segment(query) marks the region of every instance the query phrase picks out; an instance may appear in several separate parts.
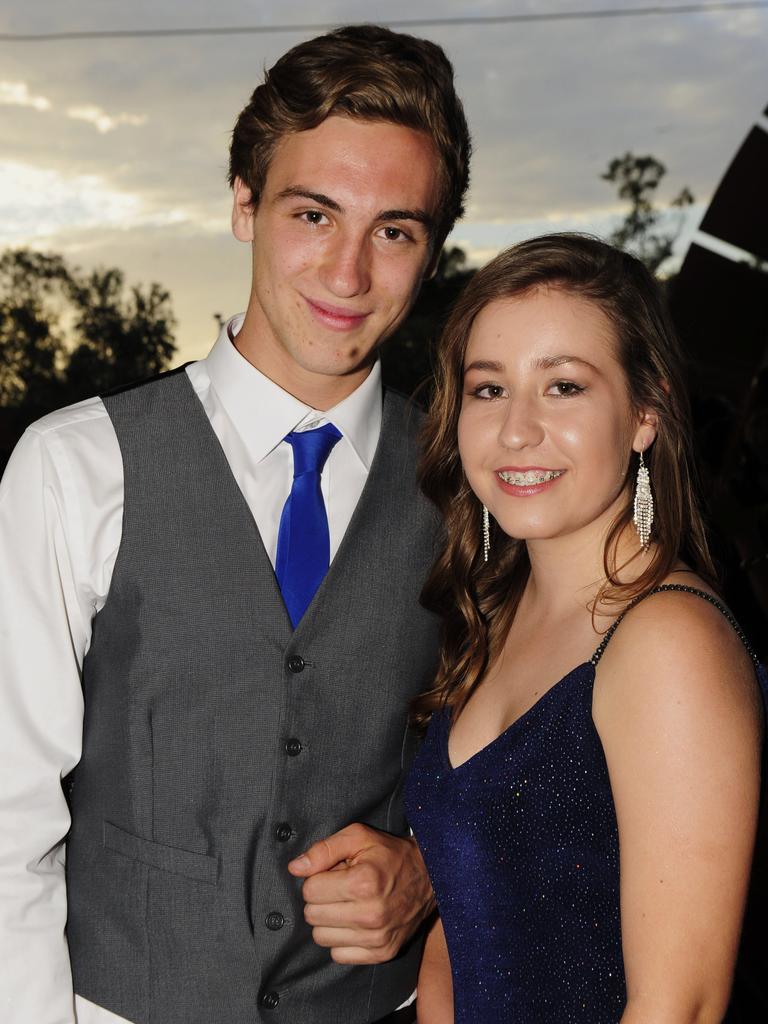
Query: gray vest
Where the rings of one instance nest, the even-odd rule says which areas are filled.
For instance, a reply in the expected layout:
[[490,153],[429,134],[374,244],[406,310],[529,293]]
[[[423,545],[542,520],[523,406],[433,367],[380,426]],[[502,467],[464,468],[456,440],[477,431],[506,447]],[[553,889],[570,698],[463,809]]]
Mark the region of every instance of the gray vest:
[[398,395],[386,394],[381,437],[365,490],[327,576],[297,630],[293,631],[257,528],[186,373],[175,372],[104,399],[122,451],[125,479],[124,530],[107,603],[96,617],[84,668],[85,716],[83,756],[75,773],[71,796],[73,822],[67,849],[68,935],[76,993],[138,1024],[364,1024],[394,1010],[414,988],[419,951],[416,941],[392,962],[374,967],[335,965],[303,920],[302,884],[286,871],[287,862],[311,843],[357,820],[402,836],[406,831],[399,793],[415,742],[407,723],[410,699],[427,683],[436,662],[437,622],[419,606],[418,595],[434,553],[437,519],[415,482],[417,413]]

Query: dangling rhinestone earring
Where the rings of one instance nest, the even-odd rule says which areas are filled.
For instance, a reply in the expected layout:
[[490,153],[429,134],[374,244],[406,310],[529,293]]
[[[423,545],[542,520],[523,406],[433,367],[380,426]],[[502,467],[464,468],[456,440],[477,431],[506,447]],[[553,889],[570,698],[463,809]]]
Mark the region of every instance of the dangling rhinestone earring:
[[642,551],[647,551],[654,517],[654,506],[648,470],[644,462],[643,452],[640,453],[635,492],[633,521],[638,534]]
[[490,549],[490,527],[489,512],[485,504],[482,507],[482,522],[483,544],[483,550],[484,562],[487,563]]

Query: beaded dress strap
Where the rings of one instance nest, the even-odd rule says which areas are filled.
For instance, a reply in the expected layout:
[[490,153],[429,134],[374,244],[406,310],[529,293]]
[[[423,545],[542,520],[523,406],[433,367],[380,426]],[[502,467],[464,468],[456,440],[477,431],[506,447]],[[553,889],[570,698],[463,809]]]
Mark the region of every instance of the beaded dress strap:
[[654,594],[667,591],[673,591],[693,594],[705,600],[719,610],[729,623],[739,638],[755,665],[759,664],[758,659],[747,638],[736,620],[730,612],[721,602],[708,592],[683,584],[663,584],[632,600],[624,610],[609,627],[590,660],[593,666],[597,665],[615,631],[627,613],[641,601]]

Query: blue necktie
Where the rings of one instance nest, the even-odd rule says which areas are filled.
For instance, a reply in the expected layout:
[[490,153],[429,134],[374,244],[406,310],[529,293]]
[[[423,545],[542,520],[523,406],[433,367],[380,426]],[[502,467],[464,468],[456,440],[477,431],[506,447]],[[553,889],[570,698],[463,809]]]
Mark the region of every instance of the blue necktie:
[[327,516],[320,485],[322,469],[333,447],[342,436],[335,426],[329,423],[320,428],[301,432],[293,431],[284,438],[293,447],[294,474],[292,488],[282,512],[278,535],[275,572],[291,622],[295,628],[312,600],[328,569],[330,558],[330,543]]

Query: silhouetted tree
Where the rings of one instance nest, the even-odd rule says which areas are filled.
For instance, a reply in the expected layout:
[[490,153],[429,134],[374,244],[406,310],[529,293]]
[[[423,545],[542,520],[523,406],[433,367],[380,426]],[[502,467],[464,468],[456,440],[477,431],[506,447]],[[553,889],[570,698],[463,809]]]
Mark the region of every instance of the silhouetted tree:
[[166,368],[175,350],[173,332],[175,324],[169,293],[155,283],[126,290],[122,271],[115,269],[99,269],[86,274],[68,264],[62,256],[22,249],[5,251],[0,257],[0,407],[27,409],[35,415],[135,379],[151,375]]
[[417,300],[408,317],[384,346],[382,352],[382,371],[385,384],[411,395],[421,385],[430,382],[432,375],[432,356],[433,348],[453,304],[475,271],[466,267],[466,253],[456,246],[442,249],[434,276],[423,284]]
[[18,436],[30,422],[55,408],[166,369],[175,350],[173,332],[175,324],[169,293],[155,283],[126,290],[121,270],[100,269],[87,274],[68,264],[61,255],[18,249],[0,253],[0,472]]
[[75,316],[74,331],[79,343],[73,348],[66,367],[67,384],[71,392],[82,397],[107,390],[116,384],[125,383],[158,373],[166,368],[175,350],[173,331],[175,322],[171,309],[169,293],[154,282],[145,288],[135,286],[125,295],[123,273],[117,269],[95,270],[86,277],[74,276],[69,290]]
[[4,252],[0,258],[0,407],[21,407],[32,397],[42,407],[54,402],[61,386],[61,373],[65,352],[62,324],[70,273],[62,257],[23,250]]
[[608,239],[612,244],[635,253],[654,274],[671,255],[684,223],[683,209],[694,202],[694,195],[685,186],[669,204],[680,212],[671,220],[667,211],[662,211],[654,206],[657,188],[666,174],[666,167],[652,155],[638,156],[629,151],[621,157],[611,160],[605,173],[601,175],[602,179],[617,185],[618,197],[629,202],[630,208],[622,224]]

